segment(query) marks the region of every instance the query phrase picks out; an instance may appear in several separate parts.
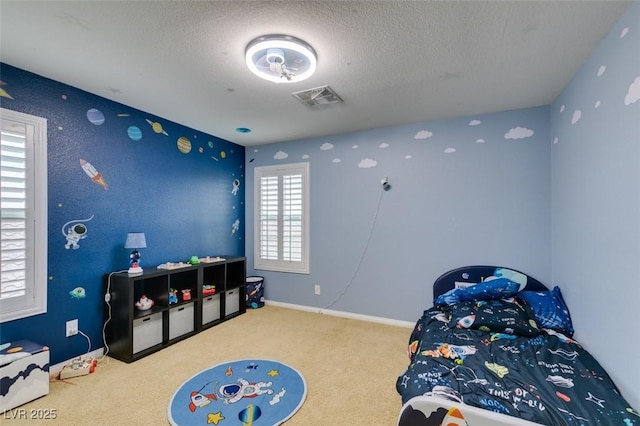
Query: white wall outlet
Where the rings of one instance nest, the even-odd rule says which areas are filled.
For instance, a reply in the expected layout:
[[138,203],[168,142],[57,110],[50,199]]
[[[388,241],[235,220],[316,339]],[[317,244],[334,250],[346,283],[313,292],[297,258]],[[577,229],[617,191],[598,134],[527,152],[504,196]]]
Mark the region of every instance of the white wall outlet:
[[66,324],[66,337],[70,337],[78,334],[78,319],[72,319],[74,320],[67,321]]
[[320,285],[315,285],[314,291],[315,295],[319,295],[321,294],[320,289]]

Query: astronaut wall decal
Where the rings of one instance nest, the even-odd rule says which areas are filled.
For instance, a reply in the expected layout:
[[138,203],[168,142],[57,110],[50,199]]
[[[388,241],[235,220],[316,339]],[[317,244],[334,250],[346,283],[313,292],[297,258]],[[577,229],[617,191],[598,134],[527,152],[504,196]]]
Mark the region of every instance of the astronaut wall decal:
[[79,248],[79,244],[78,244],[80,240],[86,238],[88,229],[84,223],[90,221],[94,218],[94,215],[90,215],[92,216],[86,219],[82,219],[72,220],[66,223],[62,227],[62,233],[66,240],[65,249],[69,249],[71,248],[75,250]]

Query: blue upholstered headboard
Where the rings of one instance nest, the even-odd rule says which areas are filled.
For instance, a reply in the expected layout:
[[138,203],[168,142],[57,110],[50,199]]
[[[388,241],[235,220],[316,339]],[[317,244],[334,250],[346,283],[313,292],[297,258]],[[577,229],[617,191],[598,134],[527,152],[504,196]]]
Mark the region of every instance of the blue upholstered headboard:
[[503,277],[525,285],[522,290],[531,291],[545,291],[549,289],[546,286],[537,280],[519,271],[509,268],[497,266],[467,266],[458,268],[447,272],[442,275],[435,281],[433,286],[434,300],[440,295],[459,286],[471,285],[479,283],[485,280],[489,277]]

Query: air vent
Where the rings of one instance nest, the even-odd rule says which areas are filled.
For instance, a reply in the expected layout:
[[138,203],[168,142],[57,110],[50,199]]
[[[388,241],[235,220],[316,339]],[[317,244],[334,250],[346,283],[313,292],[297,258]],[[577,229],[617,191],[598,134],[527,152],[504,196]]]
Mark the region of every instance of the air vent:
[[328,105],[340,103],[344,101],[328,86],[324,86],[292,93],[293,96],[311,108],[317,108]]

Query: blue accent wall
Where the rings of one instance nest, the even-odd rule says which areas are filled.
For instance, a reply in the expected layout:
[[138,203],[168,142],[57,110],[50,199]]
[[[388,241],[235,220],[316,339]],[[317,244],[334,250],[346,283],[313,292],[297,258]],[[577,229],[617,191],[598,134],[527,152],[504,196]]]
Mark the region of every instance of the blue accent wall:
[[[91,339],[92,349],[103,347],[102,332],[104,308],[103,274],[128,268],[130,250],[124,249],[127,232],[145,232],[148,247],[140,250],[142,267],[187,260],[192,256],[244,255],[245,233],[244,174],[245,148],[176,123],[5,64],[0,64],[3,94],[0,100],[1,107],[46,118],[48,123],[48,310],[46,314],[1,324],[1,342],[27,338],[50,347],[52,365],[87,352],[89,342],[81,335],[65,338],[65,322],[77,317],[80,330]],[[86,226],[86,232],[75,248],[69,232],[77,224]],[[166,102],[182,102],[176,98]]]
[[571,311],[577,338],[602,363],[633,407],[640,407],[640,369],[637,365],[637,355],[640,351],[640,311],[637,304],[640,299],[640,2],[634,2],[551,106],[552,168],[552,278],[561,288]]

